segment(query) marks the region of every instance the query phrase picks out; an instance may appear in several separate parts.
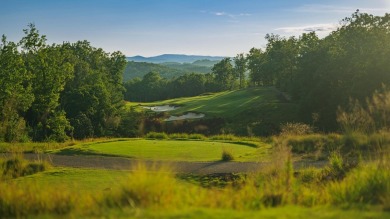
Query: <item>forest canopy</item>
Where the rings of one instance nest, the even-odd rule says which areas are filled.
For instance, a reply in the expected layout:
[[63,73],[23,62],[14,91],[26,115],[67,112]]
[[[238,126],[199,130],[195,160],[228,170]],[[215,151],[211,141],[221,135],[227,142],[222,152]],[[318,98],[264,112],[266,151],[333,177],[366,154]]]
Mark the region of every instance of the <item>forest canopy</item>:
[[0,140],[7,141],[18,141],[30,139],[37,141],[48,140],[63,141],[70,137],[88,137],[109,135],[119,127],[121,110],[124,104],[123,99],[124,88],[122,84],[123,71],[126,64],[125,56],[119,52],[107,53],[101,49],[92,47],[88,41],[79,41],[75,43],[68,43],[47,45],[46,36],[40,34],[34,24],[29,24],[28,28],[24,30],[24,37],[18,42],[9,42],[3,35],[0,48]]

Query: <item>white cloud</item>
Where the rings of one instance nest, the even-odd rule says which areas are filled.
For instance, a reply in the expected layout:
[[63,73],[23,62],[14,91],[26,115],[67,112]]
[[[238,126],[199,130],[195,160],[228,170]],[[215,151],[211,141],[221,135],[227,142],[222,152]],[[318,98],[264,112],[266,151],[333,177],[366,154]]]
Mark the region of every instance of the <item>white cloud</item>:
[[288,27],[283,27],[275,29],[275,30],[280,31],[287,33],[291,33],[308,32],[313,32],[311,31],[320,32],[329,32],[333,31],[337,29],[339,25],[337,24],[315,24],[311,25],[302,26]]
[[[251,14],[247,13],[232,14],[230,13],[225,12],[221,11],[223,12],[209,12],[209,13],[214,15],[217,16],[226,16],[231,18],[234,19],[239,18],[237,17],[251,16]],[[203,14],[203,11],[202,12]]]
[[219,16],[221,16],[228,15],[224,12],[215,12],[214,15]]
[[389,5],[387,5],[383,7],[373,7],[345,6],[326,5],[320,4],[308,4],[295,8],[291,10],[296,12],[311,13],[327,13],[346,14],[350,14],[354,13],[358,8],[360,12],[374,14],[381,14],[388,13],[390,10]]

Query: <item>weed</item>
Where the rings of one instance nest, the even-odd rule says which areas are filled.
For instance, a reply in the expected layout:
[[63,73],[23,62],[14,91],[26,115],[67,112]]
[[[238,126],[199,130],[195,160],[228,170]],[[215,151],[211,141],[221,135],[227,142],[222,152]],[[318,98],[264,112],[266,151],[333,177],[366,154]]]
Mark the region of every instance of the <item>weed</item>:
[[168,139],[168,135],[166,133],[150,132],[146,135],[146,138],[151,139],[157,139],[161,140],[164,139]]
[[232,151],[225,148],[223,148],[222,152],[222,156],[221,160],[224,161],[230,161],[234,160],[234,157]]
[[288,123],[281,125],[281,131],[280,135],[301,135],[312,134],[313,132],[313,128],[309,125],[302,123]]
[[188,139],[195,140],[205,140],[206,138],[204,135],[200,134],[190,134],[188,137]]
[[186,133],[172,133],[174,134],[169,134],[169,139],[173,139],[177,140],[184,139],[188,139],[189,137],[190,136]]
[[38,162],[29,162],[20,157],[16,156],[15,157],[5,160],[2,164],[2,171],[3,169],[2,176],[4,178],[15,178],[19,177],[33,174],[47,170],[50,166],[46,161]]

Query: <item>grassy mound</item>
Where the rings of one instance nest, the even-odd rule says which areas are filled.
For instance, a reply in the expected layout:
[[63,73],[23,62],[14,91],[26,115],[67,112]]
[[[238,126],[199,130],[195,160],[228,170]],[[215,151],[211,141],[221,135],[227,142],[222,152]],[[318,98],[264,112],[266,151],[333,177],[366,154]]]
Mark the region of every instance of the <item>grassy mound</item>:
[[[222,92],[192,97],[187,97],[149,103],[142,103],[143,106],[168,105],[181,106],[175,110],[171,111],[166,115],[182,115],[188,112],[195,112],[205,114],[205,119],[216,118],[223,118],[227,123],[224,128],[226,131],[241,135],[270,135],[278,132],[280,124],[292,121],[297,121],[297,105],[286,100],[276,88],[272,87],[258,87],[239,90]],[[128,103],[128,107],[135,107],[141,110],[145,110],[139,106],[139,103]]]

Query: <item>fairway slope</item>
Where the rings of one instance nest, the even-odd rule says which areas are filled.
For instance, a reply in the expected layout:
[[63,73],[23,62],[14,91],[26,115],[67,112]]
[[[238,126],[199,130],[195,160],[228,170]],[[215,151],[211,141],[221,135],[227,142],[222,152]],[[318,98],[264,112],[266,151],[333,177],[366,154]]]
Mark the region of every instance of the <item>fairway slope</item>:
[[222,118],[226,122],[224,129],[235,134],[242,135],[269,135],[274,134],[279,131],[279,125],[288,122],[294,122],[298,121],[297,110],[297,105],[284,97],[282,92],[273,87],[257,87],[232,91],[228,91],[202,95],[194,97],[179,98],[149,103],[128,103],[128,107],[134,107],[139,109],[146,110],[142,107],[162,106],[165,105],[180,106],[171,111],[166,112],[166,118],[170,116],[182,116],[188,113],[196,113],[204,115],[204,119]]

